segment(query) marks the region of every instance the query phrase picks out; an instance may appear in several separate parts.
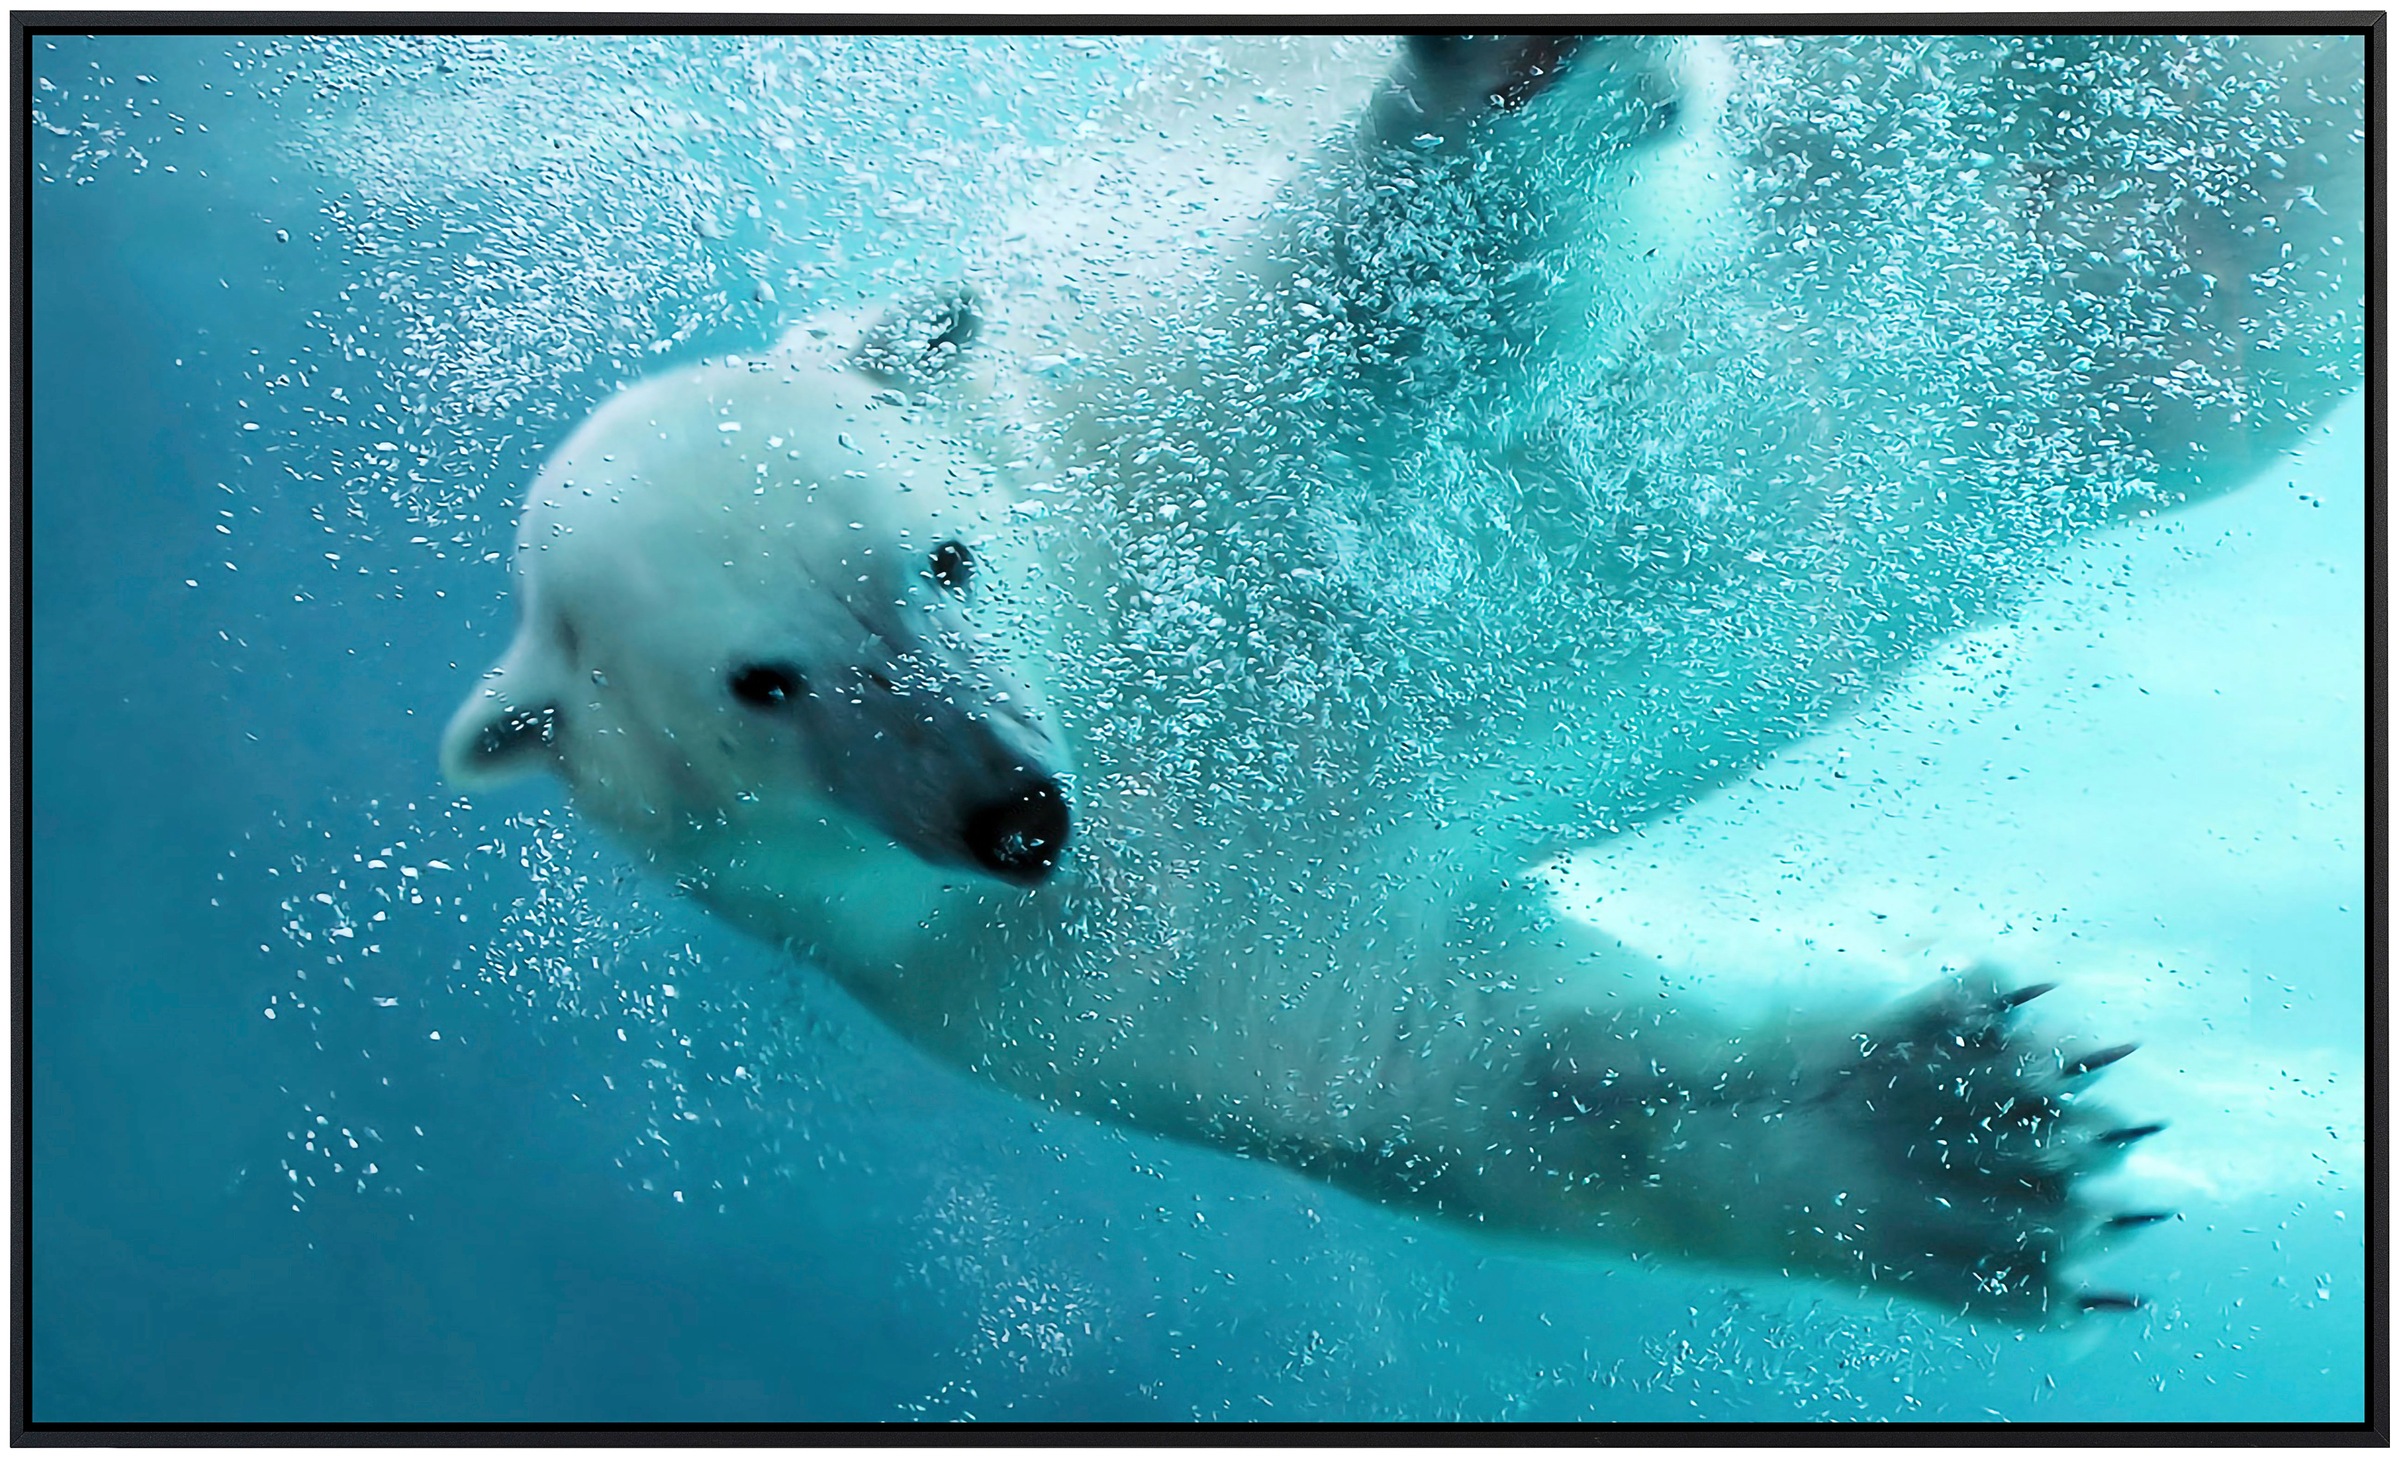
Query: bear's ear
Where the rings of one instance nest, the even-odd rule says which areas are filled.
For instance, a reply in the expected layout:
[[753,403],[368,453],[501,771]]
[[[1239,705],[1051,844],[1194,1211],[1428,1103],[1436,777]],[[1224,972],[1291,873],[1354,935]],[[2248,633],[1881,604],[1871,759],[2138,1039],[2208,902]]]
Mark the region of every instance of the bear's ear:
[[520,644],[489,672],[453,716],[443,738],[440,758],[444,778],[462,789],[486,789],[509,783],[558,765],[564,713],[556,696],[545,691],[543,679]]
[[955,283],[902,298],[866,328],[850,359],[855,367],[874,378],[903,387],[928,387],[956,372],[964,351],[980,331],[981,321],[974,293],[965,283]]

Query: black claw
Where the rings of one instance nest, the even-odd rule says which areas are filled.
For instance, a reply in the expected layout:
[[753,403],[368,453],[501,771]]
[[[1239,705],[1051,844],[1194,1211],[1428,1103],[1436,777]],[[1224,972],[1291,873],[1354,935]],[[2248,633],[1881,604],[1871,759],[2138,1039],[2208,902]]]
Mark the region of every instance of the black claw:
[[2128,1043],[2103,1049],[2068,1062],[2062,1068],[2063,1076],[2078,1077],[2094,1072],[2118,1061],[2136,1051],[2138,1044]]
[[2176,1211],[2150,1211],[2146,1212],[2131,1212],[2111,1217],[2104,1222],[2104,1227],[2110,1230],[2124,1230],[2142,1227],[2174,1219]]
[[2058,984],[2054,982],[2042,982],[2001,993],[1996,998],[1994,1004],[1995,1010],[2006,1011],[2018,1007],[2055,989]]
[[2106,1146],[2127,1146],[2157,1134],[2167,1127],[2162,1121],[2107,1131],[2097,1136],[2097,1142]]
[[2086,1293],[2077,1298],[2078,1307],[2085,1312],[2129,1312],[2141,1309],[2143,1304],[2138,1297],[2121,1293]]

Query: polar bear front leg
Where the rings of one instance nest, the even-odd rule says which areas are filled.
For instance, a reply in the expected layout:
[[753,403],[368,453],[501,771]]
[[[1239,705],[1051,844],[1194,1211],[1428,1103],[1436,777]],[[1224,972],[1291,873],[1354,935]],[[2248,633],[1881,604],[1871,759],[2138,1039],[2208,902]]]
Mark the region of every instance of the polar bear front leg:
[[2152,1211],[2107,1212],[2094,1207],[2082,1185],[2161,1125],[2120,1125],[2085,1099],[2086,1079],[2133,1050],[2129,1044],[2073,1052],[2025,1031],[2016,1010],[2047,987],[2004,990],[1989,973],[1973,973],[1848,1026],[1825,1023],[1715,1039],[1668,1033],[1665,1017],[1637,1027],[1631,1015],[1571,1018],[1538,1040],[1530,1064],[1535,1149],[1557,1213],[1637,1250],[1856,1283],[1950,1308],[2027,1324],[2050,1324],[2096,1310],[2132,1309],[2135,1298],[2081,1288],[2070,1270],[2118,1237],[2168,1216]]
[[1688,264],[1737,223],[1718,123],[1730,81],[1720,46],[1677,38],[1495,35],[1412,37],[1351,133],[1293,179],[1253,246],[1225,275],[1228,355],[1207,372],[1220,382],[1259,376],[1277,400],[1284,449],[1337,441],[1344,452],[1408,449],[1424,430],[1473,426],[1503,436],[1557,378],[1572,378],[1621,341],[1644,307],[1674,290]]
[[[1599,122],[1626,135],[1642,135],[1671,126],[1681,108],[1683,88],[1656,41],[1559,33],[1533,34],[1413,34],[1404,38],[1403,56],[1370,123],[1387,141],[1406,142],[1426,129],[1470,122],[1486,111],[1516,112],[1554,87],[1576,66],[1622,67],[1626,72]],[[1639,56],[1637,64],[1625,66],[1627,56]]]

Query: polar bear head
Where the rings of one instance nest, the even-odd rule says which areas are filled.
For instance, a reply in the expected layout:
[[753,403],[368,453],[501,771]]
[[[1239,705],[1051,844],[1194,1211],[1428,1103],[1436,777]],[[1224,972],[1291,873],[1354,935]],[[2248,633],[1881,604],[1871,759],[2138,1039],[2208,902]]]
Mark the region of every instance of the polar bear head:
[[804,325],[766,356],[686,368],[618,394],[576,432],[539,474],[520,525],[516,557],[520,622],[513,644],[451,720],[441,757],[452,783],[479,788],[547,768],[567,781],[578,808],[641,849],[723,863],[725,846],[769,847],[779,874],[809,874],[812,860],[868,859],[897,847],[925,863],[971,867],[1024,886],[1050,876],[1069,838],[1065,754],[1030,686],[1021,596],[1040,585],[1025,523],[987,465],[950,435],[920,391],[946,368],[974,330],[970,300],[959,292],[899,307],[863,331]]

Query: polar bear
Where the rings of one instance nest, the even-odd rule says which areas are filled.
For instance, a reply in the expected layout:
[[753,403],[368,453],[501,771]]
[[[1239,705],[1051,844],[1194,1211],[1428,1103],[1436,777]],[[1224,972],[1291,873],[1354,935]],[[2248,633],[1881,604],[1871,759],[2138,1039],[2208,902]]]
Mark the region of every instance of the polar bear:
[[[1752,1025],[1618,994],[1623,947],[1551,907],[1544,860],[1723,783],[2002,597],[2041,548],[2113,514],[2223,486],[2350,380],[2251,344],[2259,321],[2337,361],[2357,266],[2334,223],[2277,224],[2294,187],[2354,219],[2338,140],[2308,161],[2232,159],[2242,190],[2166,222],[2125,187],[2170,185],[2115,158],[2106,190],[2081,186],[2061,136],[2000,105],[1958,135],[1984,168],[1911,195],[1927,233],[1845,238],[1891,201],[1860,178],[1881,137],[1746,120],[1739,97],[1769,63],[1716,42],[1426,36],[1380,67],[1331,46],[1300,68],[1310,108],[1347,95],[1359,119],[1247,211],[1245,240],[1192,248],[1180,210],[1117,212],[1128,187],[1160,187],[1159,125],[1134,125],[1116,163],[1067,169],[1047,240],[1108,265],[1071,295],[1011,272],[800,325],[768,352],[679,369],[614,396],[560,446],[533,484],[517,537],[518,634],[446,732],[444,770],[468,789],[551,771],[584,815],[714,911],[820,968],[920,1048],[1042,1104],[1280,1162],[1376,1200],[1503,1233],[1850,1283],[2031,1325],[2134,1304],[2079,1283],[2078,1263],[2162,1213],[2104,1206],[2088,1181],[2159,1124],[2115,1121],[2082,1097],[2086,1079],[2130,1050],[2033,1036],[2016,1011],[2045,988],[1974,969],[1893,1008],[1798,1011]],[[1911,58],[1938,85],[2065,89],[2114,53],[2029,42]],[[2141,328],[2078,336],[2113,299],[2060,260],[2060,235],[2121,273],[2110,231],[2180,246],[2119,291]],[[1904,438],[1924,370],[1985,369],[2022,391]],[[2268,79],[2304,121],[2355,105],[2305,56]],[[2163,284],[2265,251],[2281,282]],[[2210,94],[2162,55],[2134,56],[2136,78]],[[1917,274],[1909,250],[1944,228],[1945,271]],[[1266,62],[1216,53],[1202,73],[1249,77]],[[1839,59],[1870,93],[1904,75]],[[2150,368],[2160,350],[2192,367],[2175,387]],[[1190,96],[1189,75],[1151,96],[1169,114]]]

